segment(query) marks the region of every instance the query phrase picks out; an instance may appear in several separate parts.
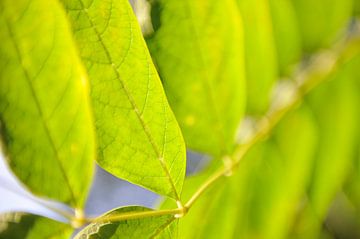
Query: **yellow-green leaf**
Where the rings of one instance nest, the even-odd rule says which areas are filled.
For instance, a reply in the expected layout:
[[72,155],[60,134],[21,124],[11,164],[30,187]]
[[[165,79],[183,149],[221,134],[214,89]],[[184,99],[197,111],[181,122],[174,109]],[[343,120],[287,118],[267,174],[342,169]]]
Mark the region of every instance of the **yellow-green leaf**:
[[94,135],[88,97],[87,78],[77,54],[65,13],[59,4],[53,0],[2,0],[0,4],[0,113],[1,132],[6,155],[11,167],[16,174],[34,193],[62,201],[78,207],[82,207],[91,181],[93,170],[93,161],[95,157]]
[[178,199],[181,191],[185,170],[185,149],[181,133],[176,120],[167,102],[161,83],[149,54],[136,19],[127,0],[63,0],[73,27],[73,31],[84,63],[88,71],[91,87],[91,95],[99,146],[99,152],[98,161],[100,166],[116,176],[152,190],[158,193]]
[[153,6],[152,14],[155,31],[148,41],[151,53],[158,67],[170,103],[182,129],[187,146],[194,150],[214,155],[225,154],[229,152],[233,145],[236,131],[245,106],[245,84],[244,79],[242,35],[242,24],[234,1],[230,0],[218,1],[198,0],[194,1],[190,0],[157,0]]

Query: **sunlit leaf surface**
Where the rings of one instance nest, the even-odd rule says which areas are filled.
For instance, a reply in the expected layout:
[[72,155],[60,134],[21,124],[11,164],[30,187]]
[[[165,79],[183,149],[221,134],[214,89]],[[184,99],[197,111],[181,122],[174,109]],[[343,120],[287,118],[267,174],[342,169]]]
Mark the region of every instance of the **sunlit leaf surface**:
[[105,169],[116,176],[140,185],[162,194],[178,199],[182,187],[185,170],[185,149],[181,133],[174,116],[167,102],[162,86],[143,39],[137,21],[127,0],[96,0],[92,1],[78,0],[63,0],[72,24],[74,33],[80,53],[88,71],[91,87],[91,95],[99,146],[98,163]]

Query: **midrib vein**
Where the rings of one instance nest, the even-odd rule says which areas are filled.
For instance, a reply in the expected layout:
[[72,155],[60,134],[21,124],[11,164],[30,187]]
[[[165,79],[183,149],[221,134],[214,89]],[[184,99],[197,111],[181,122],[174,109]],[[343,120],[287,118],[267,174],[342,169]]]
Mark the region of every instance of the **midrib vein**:
[[[131,105],[145,133],[145,134],[149,141],[155,153],[157,158],[167,177],[177,200],[181,200],[177,192],[174,182],[173,182],[169,171],[166,165],[162,154],[161,154],[159,149],[155,142],[150,130],[146,124],[138,107],[135,101],[127,87],[126,83],[122,79],[119,71],[116,66],[108,49],[103,40],[101,35],[95,25],[84,4],[82,0],[79,0],[82,6],[82,9],[89,21],[91,26],[95,33],[103,49],[111,67],[120,83],[123,90],[124,90],[125,94]],[[131,45],[133,37],[132,29],[133,30],[131,19],[129,20],[130,28],[130,33],[131,35],[130,40],[130,44]],[[112,0],[111,3],[112,5]]]
[[51,136],[49,128],[46,121],[38,98],[34,88],[32,84],[31,79],[27,70],[23,64],[21,55],[20,50],[17,45],[14,34],[11,29],[11,27],[9,23],[5,17],[6,24],[8,29],[9,35],[13,43],[17,56],[19,62],[27,83],[30,89],[30,91],[35,103],[46,135],[50,143],[50,145],[54,153],[56,160],[58,163],[60,171],[68,187],[70,194],[71,199],[70,199],[74,204],[74,205],[78,206],[76,198],[71,186],[70,182],[63,165],[58,154],[58,152]]

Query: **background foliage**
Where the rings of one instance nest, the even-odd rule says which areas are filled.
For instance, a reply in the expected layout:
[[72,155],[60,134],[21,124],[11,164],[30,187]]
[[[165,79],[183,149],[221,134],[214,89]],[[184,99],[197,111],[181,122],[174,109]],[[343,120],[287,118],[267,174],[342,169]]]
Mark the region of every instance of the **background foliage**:
[[[360,238],[360,149],[359,145],[360,99],[360,24],[357,18],[360,13],[360,5],[358,0],[228,0],[220,1],[210,0],[184,1],[166,0],[132,1],[133,9],[127,0],[1,0],[0,6],[0,129],[2,150],[11,169],[25,187],[35,195],[66,204],[72,208],[70,212],[45,205],[69,220],[69,225],[42,217],[16,212],[0,215],[0,238],[113,238]],[[162,196],[162,203],[151,208],[132,206],[116,208],[94,219],[82,212],[92,180],[94,161],[101,167],[113,175]],[[195,174],[186,176],[186,150],[199,153],[210,160]],[[225,171],[193,204],[192,199],[222,166]],[[251,146],[245,157],[239,153],[247,144]],[[262,136],[248,142],[257,131]],[[86,227],[74,233],[74,229],[88,223]],[[288,111],[284,118],[281,110]]]

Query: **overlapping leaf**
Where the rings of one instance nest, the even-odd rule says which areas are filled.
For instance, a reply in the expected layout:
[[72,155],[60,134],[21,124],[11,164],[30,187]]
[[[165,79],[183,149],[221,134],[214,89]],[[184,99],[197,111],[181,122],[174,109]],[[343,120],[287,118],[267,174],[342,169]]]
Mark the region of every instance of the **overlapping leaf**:
[[157,192],[178,199],[182,187],[185,170],[185,149],[181,133],[174,116],[168,104],[158,76],[152,62],[135,17],[127,0],[96,0],[92,1],[82,0],[63,0],[73,27],[73,31],[83,60],[88,71],[91,87],[91,95],[99,146],[99,152],[98,161],[101,167],[119,177]]
[[65,202],[78,207],[82,207],[93,172],[93,162],[95,155],[94,136],[88,98],[87,78],[84,72],[76,51],[64,11],[56,1],[38,0],[21,0],[17,1],[5,0],[0,2],[0,36],[1,40],[0,51],[0,113],[1,133],[6,153],[10,166],[19,178],[35,193]]
[[155,31],[148,41],[151,53],[158,67],[168,98],[182,129],[187,146],[194,150],[216,155],[228,153],[233,146],[235,133],[245,106],[245,84],[244,79],[242,35],[242,26],[235,2],[231,0],[218,1],[199,0],[195,1],[159,0],[154,2],[152,13],[152,18]]

